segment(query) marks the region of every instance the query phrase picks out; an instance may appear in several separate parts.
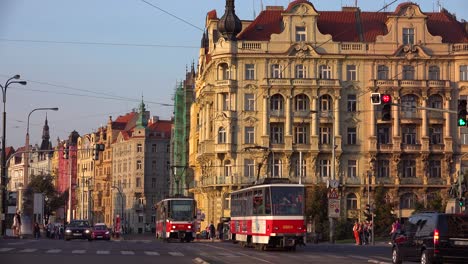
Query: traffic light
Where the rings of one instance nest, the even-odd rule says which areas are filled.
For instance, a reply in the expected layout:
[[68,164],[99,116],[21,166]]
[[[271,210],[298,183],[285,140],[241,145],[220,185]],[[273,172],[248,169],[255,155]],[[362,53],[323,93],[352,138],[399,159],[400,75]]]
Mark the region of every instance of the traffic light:
[[105,149],[105,145],[103,144],[96,144],[94,145],[93,154],[93,160],[99,160],[99,153],[100,151],[104,151]]
[[372,220],[371,209],[369,204],[366,204],[366,207],[364,213],[365,216],[367,221],[371,221]]
[[381,94],[379,93],[371,93],[371,104],[374,105],[380,105],[381,103]]
[[459,198],[458,201],[460,207],[463,207],[465,204],[465,199],[463,198]]
[[381,94],[380,100],[382,105],[381,115],[382,113],[381,120],[384,121],[391,121],[392,117],[391,112],[391,95],[387,94]]
[[69,159],[69,147],[68,143],[65,143],[63,149],[63,158],[65,159]]
[[458,100],[458,115],[457,122],[458,126],[466,126],[467,124],[467,118],[466,120],[467,112],[467,100]]

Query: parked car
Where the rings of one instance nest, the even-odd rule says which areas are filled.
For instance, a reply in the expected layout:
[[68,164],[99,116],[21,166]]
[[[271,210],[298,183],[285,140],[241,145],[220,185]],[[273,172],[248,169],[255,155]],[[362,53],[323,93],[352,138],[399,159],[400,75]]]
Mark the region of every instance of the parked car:
[[392,263],[399,264],[405,261],[419,261],[423,264],[431,263],[458,262],[468,263],[468,215],[458,214],[450,214],[430,212],[418,213],[410,217],[404,224],[402,229],[393,242],[392,253]]
[[65,240],[68,241],[71,239],[87,239],[90,241],[92,240],[91,233],[92,229],[88,221],[86,220],[72,220],[65,228]]
[[96,240],[100,239],[105,240],[110,240],[111,235],[107,226],[103,223],[98,223],[96,224],[95,224],[92,230],[91,237]]

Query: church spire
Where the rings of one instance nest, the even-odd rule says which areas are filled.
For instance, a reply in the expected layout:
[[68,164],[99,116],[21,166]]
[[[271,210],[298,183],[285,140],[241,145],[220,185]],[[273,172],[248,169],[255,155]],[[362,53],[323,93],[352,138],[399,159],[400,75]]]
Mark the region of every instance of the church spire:
[[143,101],[143,95],[142,98],[139,109],[139,116],[137,121],[136,124],[138,128],[146,128],[148,123],[148,120],[146,116],[146,112],[145,105]]
[[42,139],[41,146],[40,150],[47,150],[51,149],[51,146],[49,129],[47,116],[47,112],[44,126],[43,127]]

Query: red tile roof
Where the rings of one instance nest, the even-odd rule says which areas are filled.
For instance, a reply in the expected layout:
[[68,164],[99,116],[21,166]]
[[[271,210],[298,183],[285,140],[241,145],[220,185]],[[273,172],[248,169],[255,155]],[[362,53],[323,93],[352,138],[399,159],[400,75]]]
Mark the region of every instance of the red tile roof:
[[126,123],[130,121],[136,114],[139,114],[135,112],[130,112],[123,116],[119,116],[114,122],[121,123]]
[[[343,11],[318,11],[317,25],[319,30],[322,34],[331,34],[333,41],[354,42],[364,41],[365,42],[375,42],[377,35],[384,35],[388,33],[386,25],[389,16],[397,14],[403,8],[413,3],[407,2],[399,5],[395,12],[361,12],[357,9],[354,11],[351,9]],[[262,11],[257,18],[238,35],[238,39],[242,40],[261,41],[269,41],[272,34],[276,34],[281,33],[282,15],[285,11],[278,8],[267,8],[267,10]],[[442,37],[442,42],[447,43],[460,43],[468,41],[468,34],[464,29],[464,24],[458,21],[451,14],[445,11],[434,13],[424,13],[428,16],[427,25],[429,32],[433,35]],[[311,3],[305,0],[298,0],[290,3],[286,11],[291,10],[295,5],[303,3]],[[360,12],[360,26],[358,23],[356,12]],[[361,29],[360,35],[358,29]]]
[[150,130],[150,131],[157,132],[163,132],[165,136],[165,138],[170,138],[172,126],[173,122],[169,120],[160,120],[156,122],[151,124],[148,126]]
[[212,10],[208,12],[207,14],[207,18],[208,20],[215,19],[219,19],[217,18],[217,14],[216,10]]

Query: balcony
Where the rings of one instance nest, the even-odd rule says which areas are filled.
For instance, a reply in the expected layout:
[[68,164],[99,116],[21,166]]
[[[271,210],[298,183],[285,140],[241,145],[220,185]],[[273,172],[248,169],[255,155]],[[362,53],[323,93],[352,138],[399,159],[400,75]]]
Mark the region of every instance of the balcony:
[[389,143],[387,144],[378,144],[377,147],[378,145],[378,150],[380,150],[382,152],[391,152],[393,149],[393,144]]
[[361,178],[357,177],[345,177],[344,180],[345,180],[345,184],[348,185],[358,185],[362,184],[361,182]]
[[217,80],[216,82],[216,86],[225,86],[232,87],[237,86],[237,80],[232,80],[228,79],[226,80]]
[[449,88],[450,86],[450,81],[444,80],[428,80],[427,83],[427,87],[432,88]]
[[430,185],[445,185],[445,183],[443,179],[439,177],[429,177],[427,180],[427,184]]
[[136,203],[134,203],[133,208],[135,211],[144,211],[145,207],[144,204]]
[[199,143],[198,150],[198,155],[201,155],[206,153],[210,153],[210,154],[214,152],[214,140],[204,140]]
[[216,153],[223,153],[230,152],[231,150],[230,144],[226,143],[224,144],[216,144],[214,145],[214,149]]
[[287,86],[290,86],[291,84],[291,79],[287,78],[268,78],[267,81],[267,85]]
[[318,85],[324,87],[322,86],[332,87],[336,87],[340,86],[340,84],[339,80],[335,79],[319,79],[318,81]]
[[394,184],[395,182],[396,181],[392,178],[388,177],[376,177],[375,180],[375,184],[379,185],[380,184]]
[[293,116],[295,117],[299,117],[303,118],[306,117],[310,117],[311,111],[309,110],[300,110],[296,111],[293,111]]
[[452,49],[453,52],[458,53],[468,53],[468,44],[453,44]]
[[253,51],[257,52],[260,50],[262,50],[262,43],[260,42],[253,42],[247,41],[243,41],[241,42],[237,42],[239,43],[238,48],[243,52]]
[[398,85],[398,81],[394,80],[372,80],[370,84],[371,87],[375,87],[388,88],[397,87]]
[[314,79],[293,79],[292,81],[292,85],[297,86],[305,86],[309,87],[311,86],[315,86],[317,85],[317,81]]
[[445,145],[443,144],[430,144],[429,147],[430,147],[430,151],[433,152],[442,153],[444,151]]
[[399,86],[403,88],[416,87],[423,87],[425,86],[425,82],[420,80],[399,80],[400,84]]
[[422,185],[423,183],[422,179],[421,178],[413,177],[402,177],[400,180],[400,184],[403,185]]
[[284,111],[285,110],[280,109],[282,110],[271,110],[270,108],[270,113],[269,111],[270,116],[275,117],[283,117],[285,116]]
[[401,146],[402,150],[406,152],[417,152],[421,151],[421,144],[408,144],[402,143]]
[[367,44],[363,43],[340,43],[339,47],[342,54],[349,54],[351,53],[356,54],[365,53],[367,50]]

